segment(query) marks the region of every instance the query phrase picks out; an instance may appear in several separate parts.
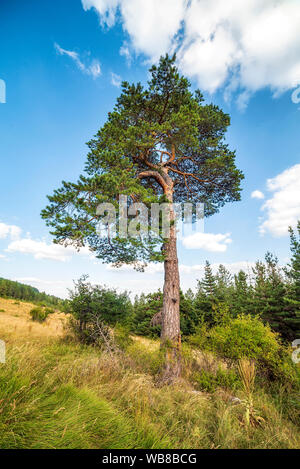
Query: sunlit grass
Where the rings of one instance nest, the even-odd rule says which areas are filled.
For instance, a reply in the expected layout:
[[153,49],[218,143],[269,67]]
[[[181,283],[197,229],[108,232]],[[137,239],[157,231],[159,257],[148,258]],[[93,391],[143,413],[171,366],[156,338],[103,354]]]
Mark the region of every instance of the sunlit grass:
[[[24,304],[10,306],[18,309],[19,317],[12,316],[12,310],[1,314],[0,338],[7,340],[7,363],[0,365],[0,448],[298,448],[300,440],[298,428],[289,418],[279,397],[274,398],[264,389],[254,387],[253,396],[255,408],[263,419],[262,424],[248,428],[244,425],[245,406],[233,400],[232,390],[219,388],[211,393],[199,391],[194,385],[192,378],[193,371],[189,356],[193,356],[193,351],[186,350],[184,378],[174,386],[158,387],[155,376],[161,360],[158,342],[137,338],[124,352],[114,356],[63,338],[63,329],[56,330],[56,320],[61,324],[61,317],[50,317],[55,323],[37,324],[29,320],[30,304],[25,311]],[[215,358],[201,356],[198,366],[216,368]],[[244,399],[244,390],[235,391],[234,397]],[[9,303],[1,303],[0,308],[9,309]],[[15,330],[13,321],[17,321],[17,330]],[[1,318],[6,314],[6,321]]]

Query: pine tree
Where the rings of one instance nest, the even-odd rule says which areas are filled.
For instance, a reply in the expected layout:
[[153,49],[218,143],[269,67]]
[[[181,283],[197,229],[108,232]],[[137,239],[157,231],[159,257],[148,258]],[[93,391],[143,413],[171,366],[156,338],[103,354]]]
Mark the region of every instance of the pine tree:
[[289,226],[290,240],[291,260],[285,271],[286,274],[289,281],[287,285],[287,293],[285,298],[288,314],[286,317],[286,322],[289,328],[288,340],[292,340],[300,338],[300,221],[297,222],[297,230],[296,232]]
[[161,311],[163,302],[163,296],[160,290],[158,292],[152,293],[146,295],[142,293],[140,297],[136,297],[133,308],[134,312],[133,327],[133,333],[140,335],[153,337],[158,336],[161,330],[161,324],[151,325],[151,321],[155,315]]
[[206,261],[204,272],[204,276],[202,280],[198,281],[198,287],[195,299],[195,306],[200,323],[203,319],[206,322],[210,325],[214,324],[213,323],[213,306],[218,302],[217,295],[217,285],[215,276],[213,274],[212,269],[209,262]]
[[215,276],[213,274],[212,269],[210,264],[207,260],[205,265],[204,272],[204,277],[202,281],[201,282],[201,286],[203,290],[203,291],[207,297],[215,298],[216,297],[217,289],[217,285]]
[[4,297],[37,302],[42,302],[49,306],[55,306],[59,305],[61,308],[66,303],[62,300],[52,295],[48,295],[44,292],[40,292],[37,288],[14,281],[9,280],[0,278],[0,297]]
[[[254,270],[255,280],[253,310],[258,315],[266,322],[268,322],[273,330],[281,334],[282,337],[288,340],[292,340],[297,333],[297,327],[299,327],[299,319],[297,319],[297,300],[295,301],[293,282],[292,280],[289,286],[284,277],[284,271],[280,268],[277,257],[268,252],[265,256],[265,264],[258,261]],[[293,277],[292,268],[289,272],[290,280]]]
[[224,265],[220,264],[215,278],[216,280],[216,296],[220,302],[227,302],[229,306],[231,304],[232,286],[232,276],[230,272],[226,269]]
[[195,308],[194,301],[194,295],[192,291],[188,290],[185,294],[180,290],[180,316],[182,335],[187,336],[193,334],[195,331],[195,327],[198,321],[198,319]]
[[241,313],[248,314],[253,314],[253,291],[252,287],[249,283],[247,274],[241,269],[234,277],[234,286],[231,303],[232,303],[232,312],[234,317]]
[[254,268],[252,268],[254,279],[253,277],[254,282],[253,291],[254,289],[253,300],[253,313],[256,315],[261,315],[267,300],[266,287],[267,277],[265,264],[261,261],[257,261]]
[[[203,104],[203,97],[200,91],[191,92],[188,80],[180,75],[175,64],[176,56],[160,58],[159,64],[150,68],[150,79],[147,87],[123,82],[121,94],[113,111],[108,116],[108,120],[89,144],[89,151],[84,175],[80,176],[77,183],[66,182],[49,197],[50,204],[41,214],[51,228],[56,242],[67,245],[72,244],[78,248],[87,245],[102,261],[119,265],[123,263],[137,265],[139,261],[164,261],[164,281],[161,344],[166,347],[166,360],[164,381],[171,382],[180,375],[180,291],[174,202],[205,203],[204,215],[209,216],[217,212],[225,203],[240,200],[240,182],[244,175],[235,167],[235,154],[224,142],[225,133],[230,123],[229,116],[216,106]],[[99,219],[96,212],[100,202],[113,203],[120,218],[119,199],[121,194],[128,196],[130,202],[142,202],[148,205],[152,202],[164,202],[169,206],[170,233],[167,239],[130,236],[122,237],[119,232],[115,238],[98,236],[97,230]]]
[[261,312],[263,320],[268,322],[274,331],[280,332],[285,338],[288,333],[286,325],[287,312],[285,306],[286,285],[284,283],[282,272],[279,266],[277,257],[268,252],[265,257],[266,265],[266,273],[267,277],[265,285],[265,294],[266,300],[263,308]]

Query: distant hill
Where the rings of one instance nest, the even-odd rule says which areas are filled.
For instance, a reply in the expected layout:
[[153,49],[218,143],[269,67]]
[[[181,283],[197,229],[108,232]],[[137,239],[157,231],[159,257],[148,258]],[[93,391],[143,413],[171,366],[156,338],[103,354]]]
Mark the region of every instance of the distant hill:
[[40,292],[37,288],[15,281],[8,280],[0,277],[0,297],[6,298],[10,298],[28,301],[45,303],[46,305],[57,306],[65,304],[63,300],[53,295],[49,295],[44,292]]

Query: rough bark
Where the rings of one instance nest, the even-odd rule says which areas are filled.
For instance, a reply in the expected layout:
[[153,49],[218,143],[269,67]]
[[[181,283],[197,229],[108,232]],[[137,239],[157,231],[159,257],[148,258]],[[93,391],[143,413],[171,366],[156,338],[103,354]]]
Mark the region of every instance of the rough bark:
[[[181,343],[180,320],[180,284],[178,263],[177,250],[177,237],[175,221],[175,212],[173,206],[173,202],[174,182],[168,173],[169,169],[163,165],[160,166],[159,170],[149,170],[141,172],[138,176],[140,178],[153,177],[160,184],[167,199],[170,204],[170,232],[168,241],[165,243],[164,248],[165,259],[164,264],[164,280],[163,297],[161,341],[161,348],[166,351],[164,369],[162,375],[162,383],[170,384],[180,377],[181,373]],[[175,157],[175,148],[173,147],[169,162],[173,161]],[[148,163],[152,169],[153,164]]]
[[150,322],[151,327],[152,326],[155,326],[160,325],[161,327],[162,321],[162,308],[160,311],[153,316]]
[[[177,238],[175,220],[175,213],[171,204],[170,215],[170,236],[164,247],[165,254],[164,269],[163,307],[162,316],[161,347],[166,350],[165,365],[162,378],[163,382],[170,383],[180,377],[181,371],[181,344],[180,321],[180,285],[178,261],[177,250]],[[169,202],[173,204],[173,183],[169,183],[168,188],[165,192]]]

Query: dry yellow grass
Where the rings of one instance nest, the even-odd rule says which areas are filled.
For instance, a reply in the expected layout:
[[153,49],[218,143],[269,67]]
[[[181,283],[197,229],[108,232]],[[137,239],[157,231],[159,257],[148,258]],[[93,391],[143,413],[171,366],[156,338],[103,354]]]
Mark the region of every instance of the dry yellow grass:
[[145,337],[139,336],[132,336],[132,339],[143,346],[147,347],[147,349],[151,351],[155,351],[159,349],[160,345],[160,341],[158,340],[150,339]]
[[36,339],[56,337],[60,337],[64,335],[64,326],[67,320],[67,315],[64,314],[57,311],[54,313],[49,315],[46,321],[42,324],[32,321],[29,313],[31,309],[36,306],[31,303],[24,302],[8,299],[0,298],[0,337],[3,336],[12,335],[19,339]]
[[[193,373],[197,367],[201,370],[213,371],[218,367],[225,368],[225,364],[211,353],[194,350],[183,344],[184,378],[173,386],[158,387],[155,378],[160,363],[159,341],[133,336],[133,343],[128,345],[126,350],[113,356],[96,348],[81,345],[72,340],[62,341],[68,316],[57,311],[49,315],[45,323],[31,321],[30,310],[36,305],[0,298],[0,337],[7,343],[7,363],[0,367],[0,380],[8,384],[0,389],[0,404],[5,404],[5,409],[0,411],[0,448],[107,448],[112,446],[118,448],[300,448],[298,427],[283,414],[283,407],[263,389],[254,390],[254,404],[261,417],[259,425],[247,426],[240,424],[244,421],[243,390],[237,390],[235,394],[241,404],[232,402],[232,391],[221,389],[211,393],[198,391],[194,388]],[[114,436],[112,440],[102,439],[105,432]],[[95,427],[95,421],[101,423],[101,428]],[[1,418],[5,426],[1,430]],[[16,436],[16,440],[11,438],[11,434]]]

